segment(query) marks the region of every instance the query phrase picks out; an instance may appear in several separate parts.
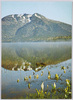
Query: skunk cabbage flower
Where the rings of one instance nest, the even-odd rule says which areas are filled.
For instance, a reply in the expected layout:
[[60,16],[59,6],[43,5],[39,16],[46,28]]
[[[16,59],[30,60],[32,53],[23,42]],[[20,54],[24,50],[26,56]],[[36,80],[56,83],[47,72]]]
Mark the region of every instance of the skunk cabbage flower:
[[52,78],[51,77],[51,75],[48,75],[48,79]]
[[44,73],[41,73],[41,77],[43,74]]
[[66,73],[66,70],[64,70],[64,73]]
[[56,88],[56,84],[54,82],[54,86],[52,83],[52,89],[55,90]]
[[56,84],[54,82],[54,89],[56,89]]
[[30,83],[28,83],[28,87],[30,90]]
[[61,66],[61,69],[64,69],[62,70],[67,69],[63,66]]
[[37,80],[39,77],[38,73],[36,76]]
[[68,79],[66,79],[66,83],[69,88],[70,86],[70,80]]
[[58,74],[55,74],[55,79],[58,80],[59,78]]
[[31,75],[29,77],[31,80]]
[[56,83],[52,84],[52,92],[56,92],[56,84],[54,84]]
[[65,98],[67,98],[68,97],[65,93]]
[[19,79],[17,79],[17,82],[19,82]]
[[41,86],[41,90],[44,90],[44,82],[42,82]]
[[23,79],[26,81],[28,81],[29,78],[27,76]]
[[66,90],[64,90],[66,94],[68,92],[68,88],[68,87],[64,89]]

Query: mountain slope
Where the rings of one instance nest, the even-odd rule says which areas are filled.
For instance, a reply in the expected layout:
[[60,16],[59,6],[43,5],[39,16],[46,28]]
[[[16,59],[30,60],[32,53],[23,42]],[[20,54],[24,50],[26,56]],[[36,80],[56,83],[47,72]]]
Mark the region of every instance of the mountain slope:
[[16,14],[14,15],[10,15],[3,18],[2,19],[2,41],[6,41],[4,42],[8,41],[12,41],[12,40],[14,37],[17,30],[24,25],[29,22],[30,22],[29,16],[32,16],[28,14],[20,15]]
[[19,16],[21,15],[12,15],[6,16],[6,17],[2,19],[2,41],[7,42],[5,41],[17,42],[32,41],[48,40],[49,38],[62,37],[66,37],[70,36],[71,37],[72,26],[61,22],[48,19],[41,15],[37,13],[36,13],[32,15],[26,14]]

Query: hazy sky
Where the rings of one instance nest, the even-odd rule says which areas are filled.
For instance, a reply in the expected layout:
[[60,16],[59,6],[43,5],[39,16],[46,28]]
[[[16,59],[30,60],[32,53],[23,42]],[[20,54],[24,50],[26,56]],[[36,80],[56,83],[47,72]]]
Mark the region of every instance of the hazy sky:
[[51,19],[64,22],[67,23],[72,24],[72,2],[66,2],[68,1],[64,2],[66,1],[61,2],[63,1],[56,2],[58,1],[54,2],[44,2],[46,1],[38,2],[34,2],[30,1],[32,2],[18,1],[2,1],[1,4],[1,17],[2,17],[12,14],[24,14],[25,13],[30,14],[37,13],[41,14],[46,17],[50,19]]

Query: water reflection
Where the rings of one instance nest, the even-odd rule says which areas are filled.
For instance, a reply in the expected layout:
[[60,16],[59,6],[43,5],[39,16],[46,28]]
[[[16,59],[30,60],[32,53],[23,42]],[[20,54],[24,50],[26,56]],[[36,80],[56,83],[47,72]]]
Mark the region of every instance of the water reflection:
[[[33,74],[34,71],[33,70],[29,71],[15,71],[7,70],[3,68],[2,69],[2,73],[1,77],[2,81],[1,88],[2,86],[1,90],[2,89],[1,91],[2,95],[2,99],[12,99],[12,98],[14,99],[23,97],[23,98],[27,96],[27,93],[34,93],[37,91],[34,89],[39,89],[37,90],[41,89],[41,85],[43,81],[44,83],[44,89],[46,92],[47,86],[48,85],[49,87],[47,91],[49,92],[52,88],[51,84],[52,85],[55,82],[58,89],[59,87],[64,89],[66,87],[66,83],[65,80],[68,79],[71,81],[71,74],[72,74],[71,72],[72,68],[71,70],[72,66],[71,68],[72,65],[71,64],[72,60],[71,59],[66,61],[55,65],[52,65],[52,68],[50,65],[46,66],[43,70],[36,72]],[[55,78],[55,74],[56,74],[62,77],[59,78],[61,79],[56,80]],[[66,72],[65,74],[63,68],[61,71],[61,66],[64,66],[66,69],[65,68]],[[49,79],[48,80],[48,75],[51,75],[51,78]],[[42,77],[41,74],[41,73],[43,73]],[[19,82],[16,81],[19,79]],[[67,66],[69,67],[67,70]],[[56,67],[57,66],[59,67]],[[32,78],[29,78],[30,77]]]
[[64,61],[71,58],[71,41],[67,41],[69,42],[42,42],[38,43],[40,42],[36,42],[32,43],[34,42],[29,43],[25,42],[27,43],[2,43],[2,67],[3,67],[10,70],[24,70],[22,71],[32,70],[32,69],[36,71],[38,71],[42,69],[47,65],[54,64]]

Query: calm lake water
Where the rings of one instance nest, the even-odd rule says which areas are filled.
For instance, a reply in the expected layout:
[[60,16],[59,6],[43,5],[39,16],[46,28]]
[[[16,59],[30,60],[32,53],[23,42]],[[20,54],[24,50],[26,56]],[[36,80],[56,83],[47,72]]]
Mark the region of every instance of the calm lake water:
[[[2,43],[2,64],[1,73],[2,71],[1,79],[2,85],[1,83],[2,97],[3,99],[12,98],[17,98],[26,97],[27,93],[35,93],[36,91],[35,89],[37,88],[38,90],[41,89],[41,83],[44,82],[45,87],[44,92],[46,89],[48,84],[49,86],[48,92],[52,88],[51,85],[52,84],[55,82],[57,86],[57,88],[61,87],[65,88],[66,87],[66,83],[65,80],[67,79],[71,80],[71,71],[72,67],[71,62],[72,64],[71,56],[71,52],[72,46],[71,41],[65,41],[63,42],[34,42],[28,43],[30,42],[20,43]],[[54,80],[55,74],[62,75],[60,80],[56,81],[55,78]],[[28,78],[31,74],[31,79],[30,79],[27,81],[24,80],[24,77],[28,76]],[[61,70],[61,66],[67,67],[66,68],[66,73],[64,73],[64,70]],[[51,75],[51,79],[48,79],[48,71],[50,71]],[[38,73],[39,77],[38,79],[34,78],[34,76],[35,74],[36,76]],[[29,90],[28,83],[30,83],[30,88]],[[17,79],[19,79],[19,81],[17,84]],[[43,75],[41,76],[42,71],[43,71]],[[33,71],[34,73],[34,75],[33,76]]]

